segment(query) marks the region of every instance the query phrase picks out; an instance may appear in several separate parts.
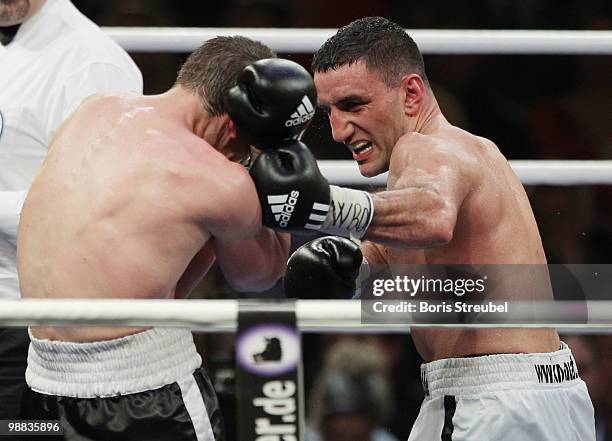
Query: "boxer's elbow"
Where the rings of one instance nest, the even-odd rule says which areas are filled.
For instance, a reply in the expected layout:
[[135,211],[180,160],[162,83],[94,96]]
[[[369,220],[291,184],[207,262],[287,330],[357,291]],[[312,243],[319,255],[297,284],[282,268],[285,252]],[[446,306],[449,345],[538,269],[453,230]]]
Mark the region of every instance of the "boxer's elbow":
[[264,269],[261,271],[240,277],[236,277],[231,279],[226,279],[226,281],[231,288],[239,292],[260,292],[268,290],[275,286],[275,285],[280,279],[284,273],[284,266],[281,268],[274,268]]
[[288,252],[284,253],[281,249],[278,253],[268,258],[268,263],[262,271],[258,273],[258,277],[252,282],[255,287],[254,290],[260,292],[273,288],[276,284],[283,276],[286,270],[286,264],[288,257]]
[[231,277],[226,277],[226,281],[231,288],[240,292],[261,292],[272,288],[281,278],[284,274],[286,267],[287,256],[283,252],[276,254],[270,254],[263,259],[256,263],[254,262],[252,267],[239,272],[235,272]]

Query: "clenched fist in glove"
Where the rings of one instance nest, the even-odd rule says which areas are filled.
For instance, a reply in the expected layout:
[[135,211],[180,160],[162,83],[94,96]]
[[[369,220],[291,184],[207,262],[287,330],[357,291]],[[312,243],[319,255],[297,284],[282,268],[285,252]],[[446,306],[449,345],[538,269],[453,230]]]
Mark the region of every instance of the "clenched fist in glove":
[[360,238],[364,235],[372,219],[373,213],[373,206],[371,198],[367,192],[335,186],[331,186],[319,170],[316,160],[306,145],[299,141],[288,141],[279,147],[262,152],[251,167],[250,173],[256,187],[262,209],[263,224],[278,230],[297,233],[314,232],[318,231],[336,235]]
[[309,72],[300,65],[292,61],[278,58],[259,60],[245,67],[238,77],[236,85],[229,90],[225,98],[229,115],[243,134],[253,145],[263,150],[277,147],[282,141],[299,138],[310,123],[314,115],[317,100],[314,82]]
[[363,256],[358,246],[354,242],[341,237],[329,236],[316,239],[303,245],[294,252],[288,260],[286,273],[283,280],[286,297],[303,299],[316,298],[349,299],[353,297],[357,288],[356,283],[363,260]]

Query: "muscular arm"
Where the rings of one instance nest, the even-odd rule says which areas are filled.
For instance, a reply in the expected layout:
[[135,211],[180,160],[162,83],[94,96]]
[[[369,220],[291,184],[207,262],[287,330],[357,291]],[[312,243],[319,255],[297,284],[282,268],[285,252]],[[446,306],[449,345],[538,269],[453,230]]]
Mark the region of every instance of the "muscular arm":
[[273,286],[284,273],[290,245],[290,236],[261,226],[261,210],[253,182],[245,169],[241,166],[233,164],[225,169],[223,180],[226,184],[220,186],[216,199],[220,208],[208,217],[207,227],[212,236],[211,242],[218,263],[229,285],[239,291],[262,291]]
[[288,234],[278,233],[264,226],[257,235],[252,238],[236,241],[217,239],[213,239],[213,247],[219,264],[226,280],[230,286],[238,291],[263,291],[272,287],[280,278],[284,272],[289,253],[290,238]]
[[394,153],[390,170],[388,190],[372,195],[374,206],[374,216],[364,238],[371,241],[397,248],[426,248],[444,245],[452,240],[459,209],[472,186],[473,177],[466,173],[460,159],[442,148],[426,142],[420,145],[400,146],[400,150]]
[[390,247],[420,249],[444,245],[452,240],[458,213],[467,195],[478,186],[478,166],[476,157],[464,147],[465,141],[443,141],[422,135],[411,133],[411,139],[402,138],[395,148],[390,163],[388,191],[371,195],[364,191],[330,185],[317,168],[314,157],[305,145],[299,142],[290,143],[278,149],[262,153],[251,169],[251,175],[258,188],[260,199],[270,201],[269,197],[280,194],[287,194],[299,187],[299,197],[290,215],[281,222],[281,216],[275,216],[269,202],[264,204],[264,224],[276,229],[288,231],[306,231],[317,230],[322,233],[368,240]]

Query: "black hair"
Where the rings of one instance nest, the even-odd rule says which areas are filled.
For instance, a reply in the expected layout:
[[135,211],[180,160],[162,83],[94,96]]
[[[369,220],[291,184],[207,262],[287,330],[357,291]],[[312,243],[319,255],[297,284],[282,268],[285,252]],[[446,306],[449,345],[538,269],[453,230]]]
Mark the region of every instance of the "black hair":
[[414,41],[400,25],[382,17],[366,17],[354,21],[338,30],[336,34],[327,40],[315,54],[312,64],[312,71],[319,74],[346,65],[350,65],[360,60],[364,61],[367,68],[380,74],[382,79],[388,87],[395,87],[407,73],[416,73],[420,75],[426,84],[428,84],[422,54]]

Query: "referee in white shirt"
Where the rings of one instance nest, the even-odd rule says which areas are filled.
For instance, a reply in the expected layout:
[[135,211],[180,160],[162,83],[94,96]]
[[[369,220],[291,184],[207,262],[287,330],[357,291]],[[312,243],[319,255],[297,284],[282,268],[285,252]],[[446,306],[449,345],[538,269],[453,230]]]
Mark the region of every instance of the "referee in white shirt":
[[[20,299],[15,261],[17,225],[22,204],[28,188],[43,160],[55,132],[64,120],[79,104],[83,98],[98,92],[125,91],[142,92],[142,75],[128,54],[71,4],[69,0],[0,0],[0,302]],[[21,393],[25,383],[24,375],[29,341],[26,328],[0,328],[0,420],[14,418],[18,415]]]

